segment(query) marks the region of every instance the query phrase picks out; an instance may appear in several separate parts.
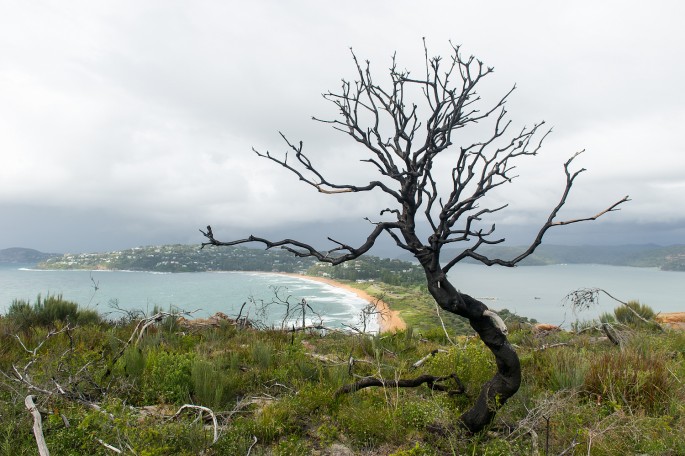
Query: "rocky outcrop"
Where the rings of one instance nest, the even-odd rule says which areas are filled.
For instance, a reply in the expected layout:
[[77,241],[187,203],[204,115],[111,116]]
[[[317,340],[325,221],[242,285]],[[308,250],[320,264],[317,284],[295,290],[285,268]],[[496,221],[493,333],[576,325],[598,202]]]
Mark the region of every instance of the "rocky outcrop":
[[663,326],[672,329],[685,330],[685,312],[672,312],[668,313],[661,313],[656,316],[655,320]]

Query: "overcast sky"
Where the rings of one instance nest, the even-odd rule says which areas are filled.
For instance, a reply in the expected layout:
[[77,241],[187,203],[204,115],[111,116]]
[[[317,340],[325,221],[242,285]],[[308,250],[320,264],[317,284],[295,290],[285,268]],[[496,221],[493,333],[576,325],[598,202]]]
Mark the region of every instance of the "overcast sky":
[[335,118],[336,110],[320,93],[339,88],[341,78],[355,78],[349,47],[383,79],[395,51],[400,66],[421,73],[424,36],[431,55],[449,55],[451,41],[496,69],[479,90],[483,98],[500,96],[516,83],[507,109],[516,128],[543,120],[555,128],[538,158],[519,163],[521,176],[499,196],[510,204],[497,223],[516,245],[525,242],[528,227],[547,216],[544,211],[555,204],[564,181],[562,162],[583,148],[576,166],[586,168],[569,201],[567,215],[590,215],[628,194],[633,201],[592,225],[551,233],[549,243],[685,243],[685,152],[682,139],[685,122],[685,29],[683,1],[491,1],[485,2],[380,0],[312,1],[0,1],[0,248],[23,246],[51,252],[101,251],[149,244],[202,242],[198,228],[213,224],[217,237],[228,239],[250,235],[311,236],[330,231],[343,240],[355,240],[369,227],[363,216],[376,217],[384,202],[374,195],[321,196],[269,161],[257,158],[250,148],[277,153],[286,149],[277,131],[302,142],[314,161],[341,182],[362,183],[371,170],[358,161],[363,151],[344,135],[310,118]]

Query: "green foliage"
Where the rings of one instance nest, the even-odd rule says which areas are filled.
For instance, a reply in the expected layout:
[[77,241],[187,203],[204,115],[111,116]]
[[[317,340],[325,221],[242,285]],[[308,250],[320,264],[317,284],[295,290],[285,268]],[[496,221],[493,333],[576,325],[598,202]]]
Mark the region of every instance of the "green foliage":
[[311,454],[311,448],[308,443],[297,436],[291,436],[279,442],[275,449],[274,455],[278,456],[307,456]]
[[14,300],[8,309],[5,317],[15,326],[17,331],[25,333],[37,324],[37,319],[33,307],[27,302],[23,300]]
[[631,350],[626,350],[616,353],[605,353],[598,356],[590,365],[585,380],[585,390],[593,397],[615,410],[627,407],[633,411],[642,410],[648,413],[657,413],[665,411],[669,403],[674,380],[666,365],[666,361],[662,353],[642,353]]
[[358,448],[373,448],[389,442],[397,442],[400,438],[402,428],[397,421],[392,410],[388,408],[382,399],[376,395],[368,398],[352,400],[342,406],[337,418],[341,429],[350,441]]
[[191,371],[194,355],[190,353],[175,353],[154,349],[147,352],[145,356],[146,360],[143,375],[142,391],[144,401],[148,403],[166,403],[181,404],[189,402],[192,389]]
[[48,295],[43,299],[39,294],[33,305],[29,302],[24,300],[13,300],[6,313],[6,317],[16,326],[18,331],[25,332],[31,328],[41,326],[53,326],[58,323],[64,323],[69,322],[84,325],[101,323],[102,319],[100,315],[94,310],[90,309],[81,309],[76,303],[63,299],[62,295]]
[[372,256],[365,256],[334,266],[323,263],[315,263],[308,269],[307,274],[319,276],[323,275],[337,280],[358,281],[376,281],[395,286],[417,286],[425,284],[425,273],[420,266],[410,262],[397,259],[383,259]]
[[255,364],[264,370],[268,369],[272,364],[272,354],[271,350],[267,345],[260,341],[256,341],[252,347],[252,358]]
[[[511,334],[521,358],[524,380],[521,390],[505,404],[491,430],[469,437],[456,426],[456,421],[495,372],[494,358],[477,337],[453,336],[450,344],[440,326],[371,337],[345,334],[290,333],[241,329],[228,325],[185,334],[170,320],[154,324],[137,344],[125,345],[137,322],[86,325],[45,338],[51,328],[33,327],[19,337],[29,350],[41,345],[34,356],[24,350],[10,330],[9,319],[4,317],[0,345],[0,369],[8,375],[0,386],[0,454],[36,454],[30,419],[22,400],[30,391],[43,414],[44,431],[51,454],[103,454],[107,452],[97,439],[138,455],[253,454],[329,454],[344,445],[356,454],[433,455],[453,454],[486,455],[533,454],[530,428],[538,435],[537,450],[542,454],[547,431],[545,417],[549,418],[550,454],[561,454],[575,441],[584,454],[685,454],[685,334],[659,333],[638,328],[620,349],[596,337],[602,333],[575,335],[571,333],[535,334],[523,326]],[[370,388],[335,398],[336,389],[361,377],[413,378],[424,373],[436,375],[457,374],[466,386],[467,395],[452,396],[426,388]],[[13,382],[13,365],[21,371],[30,361],[26,374],[39,387],[55,391],[55,382],[102,407],[101,412],[57,393],[47,395]],[[213,425],[206,412],[202,421],[195,410],[171,418],[185,402],[212,408],[219,422],[219,440],[212,446]],[[441,349],[414,370],[410,365],[437,349]],[[15,309],[15,314],[32,309],[32,305]],[[357,361],[349,371],[350,355]]]
[[390,456],[430,456],[434,454],[430,449],[430,448],[417,442],[416,442],[414,446],[410,449],[406,450],[400,450],[391,454]]
[[233,358],[229,359],[227,367],[224,363],[220,364],[213,360],[209,359],[196,357],[193,361],[191,371],[192,389],[193,393],[192,397],[195,404],[206,406],[212,408],[226,408],[238,398],[248,382],[244,375],[236,367],[231,367]]
[[565,350],[557,351],[549,350],[540,355],[545,360],[541,363],[546,366],[548,378],[548,386],[551,391],[555,392],[563,390],[580,390],[584,385],[586,375],[590,366],[586,357],[581,354]]
[[642,304],[638,301],[628,301],[625,306],[620,306],[614,309],[614,314],[617,321],[630,326],[643,325],[644,321],[640,319],[637,314],[645,320],[651,320],[655,317],[655,313],[649,305]]

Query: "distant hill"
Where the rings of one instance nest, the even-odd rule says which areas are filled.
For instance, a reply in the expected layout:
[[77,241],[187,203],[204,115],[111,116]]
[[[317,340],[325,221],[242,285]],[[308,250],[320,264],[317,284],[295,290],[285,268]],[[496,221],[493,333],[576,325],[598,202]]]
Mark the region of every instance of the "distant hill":
[[[604,246],[594,246],[590,245],[578,246],[547,245],[543,244],[534,253],[519,264],[525,266],[560,264],[600,264],[620,266],[647,267],[655,267],[663,270],[680,271],[685,271],[685,245],[660,246],[652,244],[638,245]],[[513,259],[527,247],[520,247],[486,246],[477,251],[491,258]],[[443,258],[449,257],[449,252],[445,252]]]
[[37,266],[43,269],[78,269],[101,270],[127,270],[169,272],[230,271],[253,271],[298,272],[306,271],[315,261],[310,258],[300,258],[280,249],[267,250],[238,247],[215,248],[209,247],[202,250],[196,245],[168,245],[140,247],[103,253],[90,253],[68,254],[47,259]]
[[[317,273],[353,280],[380,279],[383,271],[391,271],[393,276],[402,275],[412,275],[412,281],[424,279],[420,268],[414,270],[415,260],[407,255],[398,260],[382,259],[367,255],[332,270],[323,271],[313,258],[299,258],[281,249],[266,250],[241,247],[225,248],[206,248],[201,251],[197,245],[166,245],[143,247],[105,253],[87,253],[58,256],[27,249],[10,249],[0,250],[0,262],[23,263],[39,263],[38,267],[49,269],[103,269],[142,270],[166,272],[223,271],[257,271],[304,272],[312,268],[317,269]],[[575,246],[541,245],[535,253],[519,264],[523,266],[562,264],[601,264],[618,266],[651,267],[674,271],[685,271],[685,245],[661,246],[645,244],[641,245],[607,246]],[[513,259],[526,247],[485,246],[477,251],[491,258]],[[445,250],[442,257],[448,259],[450,251]]]
[[198,245],[165,245],[143,247],[104,253],[66,254],[62,256],[50,258],[38,264],[37,268],[48,269],[123,270],[166,272],[235,271],[254,271],[296,273],[322,276],[353,281],[379,280],[392,285],[421,284],[425,279],[425,275],[419,266],[410,262],[393,259],[382,259],[370,255],[333,267],[329,265],[319,264],[312,258],[301,258],[281,249],[258,249],[242,247],[205,248],[201,250]]
[[15,248],[0,249],[0,264],[35,264],[46,260],[50,258],[61,254],[49,253],[45,253],[34,249],[14,247]]

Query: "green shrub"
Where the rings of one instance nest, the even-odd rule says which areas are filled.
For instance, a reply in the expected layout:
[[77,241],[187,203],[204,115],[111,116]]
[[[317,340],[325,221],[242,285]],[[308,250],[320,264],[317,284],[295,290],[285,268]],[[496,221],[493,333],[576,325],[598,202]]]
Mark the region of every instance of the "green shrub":
[[25,332],[36,325],[36,316],[33,307],[27,302],[23,300],[18,300],[14,299],[7,311],[6,316],[9,321],[15,325],[18,331]]
[[302,439],[298,436],[290,436],[286,439],[281,441],[277,446],[274,453],[277,456],[307,456],[311,454],[311,449],[307,442]]
[[396,419],[409,429],[416,430],[424,429],[437,421],[439,410],[431,401],[419,398],[412,400],[407,398],[398,404],[398,408],[396,414]]
[[272,349],[261,341],[256,341],[252,347],[252,357],[255,364],[262,369],[268,369],[272,365],[273,357]]
[[92,324],[99,324],[102,320],[101,316],[95,310],[89,309],[80,309],[77,303],[63,299],[62,295],[48,295],[43,299],[39,294],[35,302],[32,306],[28,301],[15,299],[7,310],[6,317],[14,323],[19,330],[25,332],[34,327],[39,326],[53,326],[58,322],[70,322],[83,325]]
[[246,380],[242,372],[237,368],[232,368],[230,365],[234,357],[228,360],[229,365],[225,367],[217,360],[195,358],[192,363],[191,372],[193,398],[196,403],[212,408],[221,408],[227,406],[235,401],[237,397],[242,394],[245,387]]
[[143,399],[149,403],[168,403],[181,404],[189,401],[192,389],[191,368],[194,354],[188,353],[171,353],[156,349],[152,349],[145,354],[146,360],[143,376]]
[[665,355],[661,353],[643,353],[629,350],[619,352],[603,353],[591,362],[585,378],[584,387],[589,394],[599,402],[603,402],[615,409],[626,407],[634,411],[638,409],[651,413],[657,413],[664,410],[668,407],[674,382],[673,378],[666,365]]
[[642,304],[638,301],[630,301],[625,304],[614,309],[614,314],[617,321],[630,326],[636,326],[643,325],[646,323],[638,317],[636,313],[645,320],[651,320],[655,317],[655,313],[649,305]]
[[142,352],[139,348],[130,346],[124,352],[119,362],[121,363],[125,375],[137,379],[141,377],[145,369],[145,365],[146,363],[145,358]]
[[578,390],[584,385],[585,377],[589,367],[585,356],[575,351],[561,349],[554,351],[553,349],[542,355],[548,360],[544,363],[548,366],[548,386],[552,391],[569,390]]
[[91,309],[79,309],[77,313],[76,320],[77,324],[82,325],[96,325],[102,323],[102,318],[99,313],[95,310]]
[[392,410],[383,402],[384,398],[379,396],[379,392],[370,392],[362,401],[358,398],[351,400],[342,406],[338,414],[339,426],[357,448],[374,448],[382,444],[402,440],[402,435],[405,428],[396,420]]
[[49,325],[58,321],[65,322],[70,321],[76,323],[78,311],[78,305],[73,302],[64,300],[61,295],[55,296],[48,295],[41,303],[40,295],[34,305],[39,324]]

